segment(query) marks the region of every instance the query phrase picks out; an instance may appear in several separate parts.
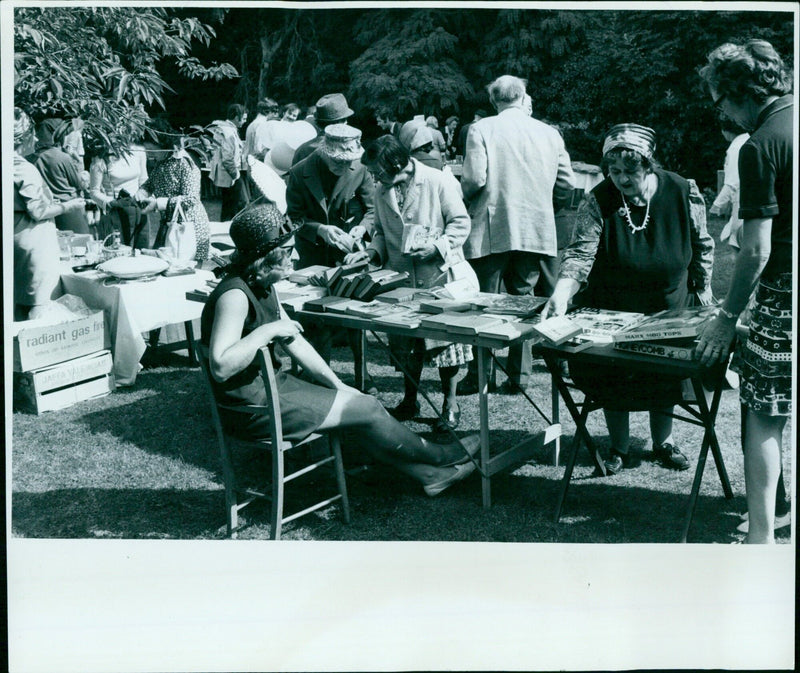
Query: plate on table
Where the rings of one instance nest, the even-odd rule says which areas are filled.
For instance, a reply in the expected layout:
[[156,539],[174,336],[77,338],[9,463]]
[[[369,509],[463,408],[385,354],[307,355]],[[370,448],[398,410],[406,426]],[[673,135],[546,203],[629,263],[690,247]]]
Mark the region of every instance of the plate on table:
[[111,276],[122,279],[137,279],[156,275],[165,271],[169,266],[169,262],[163,259],[156,257],[141,255],[142,256],[117,257],[106,261],[98,265],[97,269]]

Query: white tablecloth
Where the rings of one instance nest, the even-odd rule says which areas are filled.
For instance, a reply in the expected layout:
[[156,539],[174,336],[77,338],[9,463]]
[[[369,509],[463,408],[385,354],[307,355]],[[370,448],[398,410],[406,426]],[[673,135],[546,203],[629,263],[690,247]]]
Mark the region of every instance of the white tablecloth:
[[201,302],[185,300],[186,291],[206,287],[206,281],[214,278],[213,272],[200,270],[191,275],[167,277],[160,276],[151,281],[129,281],[118,284],[104,284],[105,276],[97,271],[75,273],[67,268],[61,277],[64,292],[82,297],[89,307],[105,310],[114,364],[113,370],[117,386],[133,385],[141,368],[139,361],[146,350],[146,342],[141,334],[168,325],[199,319],[203,306]]

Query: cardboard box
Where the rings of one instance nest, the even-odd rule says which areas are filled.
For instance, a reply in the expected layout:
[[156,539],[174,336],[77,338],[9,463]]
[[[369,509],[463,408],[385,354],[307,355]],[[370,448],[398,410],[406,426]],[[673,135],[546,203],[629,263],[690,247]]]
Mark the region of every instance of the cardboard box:
[[59,364],[29,372],[14,373],[14,397],[15,407],[22,410],[28,410],[40,414],[45,411],[67,408],[80,401],[105,395],[115,390],[114,379],[111,373],[113,363],[110,351],[106,350]]
[[22,372],[36,370],[106,349],[110,346],[103,311],[97,311],[86,317],[63,323],[39,325],[34,321],[14,323],[14,372]]

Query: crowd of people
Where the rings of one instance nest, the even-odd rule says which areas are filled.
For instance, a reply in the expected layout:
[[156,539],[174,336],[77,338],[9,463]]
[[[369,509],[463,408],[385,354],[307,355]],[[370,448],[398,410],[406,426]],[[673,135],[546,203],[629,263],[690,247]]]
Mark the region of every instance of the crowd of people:
[[[300,366],[302,377],[282,372],[278,380],[284,428],[292,438],[335,427],[359,428],[375,456],[417,479],[432,496],[469,475],[475,466],[460,446],[423,440],[399,423],[418,415],[417,388],[425,363],[439,368],[443,400],[437,433],[453,432],[461,419],[457,396],[477,393],[477,374],[469,346],[418,339],[391,338],[390,347],[404,373],[404,395],[398,407],[386,410],[369,393],[376,389],[369,376],[362,391],[343,384],[329,366],[333,331],[320,325],[289,320],[272,286],[296,267],[362,262],[409,273],[414,288],[429,289],[465,277],[480,291],[549,297],[542,315],[557,317],[576,305],[646,313],[712,302],[711,277],[715,245],[706,228],[706,203],[696,183],[659,165],[657,133],[632,119],[611,127],[602,142],[603,179],[579,205],[571,243],[559,254],[555,215],[576,186],[569,155],[559,130],[535,117],[524,79],[504,74],[487,86],[494,115],[479,109],[467,124],[450,115],[440,130],[437,117],[419,115],[403,124],[387,108],[375,111],[376,122],[385,134],[363,149],[361,131],[349,122],[354,113],[342,93],[325,94],[301,117],[301,106],[262,99],[250,124],[245,107],[234,103],[210,128],[215,142],[208,175],[222,195],[222,220],[228,220],[236,251],[204,310],[202,333],[220,396],[232,403],[262,403],[254,360],[258,347],[279,344]],[[730,288],[716,315],[704,327],[695,353],[709,367],[728,358],[738,317],[745,314],[749,335],[737,341],[733,366],[740,375],[750,543],[773,541],[776,507],[782,508],[781,435],[791,410],[792,190],[792,99],[790,79],[780,57],[768,42],[753,39],[741,45],[725,44],[712,52],[700,74],[731,146],[725,159],[725,184],[710,211],[728,219],[722,238],[738,251]],[[94,157],[86,174],[75,146],[76,125],[66,121],[51,130],[51,144],[30,164],[33,124],[23,111],[15,110],[15,300],[22,314],[52,289],[51,265],[56,227],[85,232],[84,192],[104,212],[128,196],[169,223],[178,202],[191,209],[197,230],[199,261],[208,257],[207,217],[199,198],[199,170],[179,143],[149,176],[143,154],[134,145],[118,156]],[[601,403],[612,443],[605,470],[612,475],[629,466],[629,411],[649,410],[653,453],[663,467],[685,471],[690,462],[672,438],[672,408],[681,398],[680,381],[575,363],[569,369],[575,384]],[[490,388],[511,395],[528,386],[533,355],[529,342],[510,347],[506,384]],[[407,253],[400,248],[403,227],[423,222],[435,235]],[[364,356],[353,333],[348,335],[358,369]],[[255,418],[245,434],[263,435],[266,426]],[[453,159],[461,164],[460,182],[450,169]],[[477,441],[470,437],[467,454],[477,451]]]

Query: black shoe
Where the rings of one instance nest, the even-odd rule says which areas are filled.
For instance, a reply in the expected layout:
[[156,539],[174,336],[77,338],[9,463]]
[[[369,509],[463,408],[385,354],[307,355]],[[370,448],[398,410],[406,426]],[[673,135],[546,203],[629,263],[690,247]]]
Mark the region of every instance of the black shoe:
[[[464,396],[478,393],[478,381],[476,377],[475,378],[467,376],[457,383],[456,396]],[[489,392],[496,392],[498,388],[495,382],[490,381],[488,388]]]
[[664,467],[676,470],[683,471],[689,469],[689,462],[687,457],[676,447],[669,443],[665,443],[653,449],[654,454],[658,462]]
[[411,420],[419,415],[421,409],[419,402],[414,402],[412,405],[405,401],[400,401],[402,402],[395,407],[387,409],[390,415],[392,415],[397,421],[406,421]]
[[631,466],[631,459],[629,454],[623,454],[612,449],[611,456],[608,460],[604,461],[605,468],[608,475],[614,475],[618,473],[623,469]]
[[442,411],[442,417],[436,421],[433,427],[433,431],[438,434],[449,434],[449,431],[457,428],[459,424],[461,415],[461,411],[460,407],[456,406],[455,409],[446,407]]

